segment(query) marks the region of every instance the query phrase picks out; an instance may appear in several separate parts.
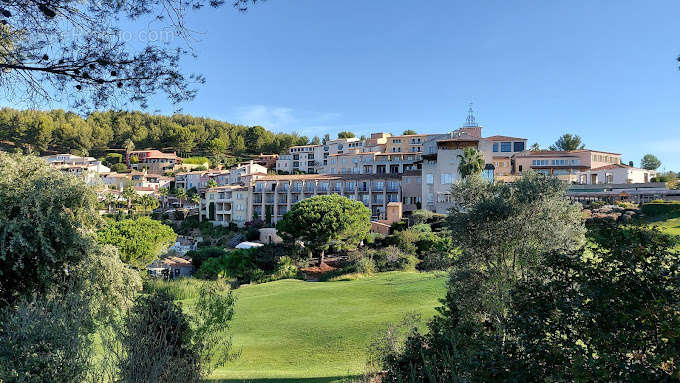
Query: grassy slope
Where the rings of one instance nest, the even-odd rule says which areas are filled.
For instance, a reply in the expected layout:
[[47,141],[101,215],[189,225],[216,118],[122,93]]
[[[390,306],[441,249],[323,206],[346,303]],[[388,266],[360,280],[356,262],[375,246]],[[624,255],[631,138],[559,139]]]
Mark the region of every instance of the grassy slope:
[[296,280],[286,280],[245,287],[237,290],[238,300],[232,331],[234,348],[242,350],[241,358],[212,374],[215,380],[266,382],[300,381],[311,382],[324,382],[339,381],[340,377],[362,373],[365,363],[365,351],[372,338],[389,322],[395,323],[401,320],[405,313],[412,311],[421,313],[426,320],[434,314],[439,298],[445,294],[446,274],[391,272],[353,281],[309,283]]

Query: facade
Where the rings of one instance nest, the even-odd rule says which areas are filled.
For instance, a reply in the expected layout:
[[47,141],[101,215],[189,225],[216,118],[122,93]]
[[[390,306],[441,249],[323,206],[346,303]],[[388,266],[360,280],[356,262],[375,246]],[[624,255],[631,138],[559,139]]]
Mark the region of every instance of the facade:
[[290,147],[288,154],[279,156],[279,158],[276,162],[276,170],[281,172],[296,173],[319,173],[324,165],[326,166],[330,155],[352,152],[358,152],[362,150],[364,143],[357,138],[338,138],[319,145],[307,145]]
[[423,153],[423,145],[429,136],[425,134],[417,134],[415,135],[404,135],[387,137],[386,140],[385,153]]
[[577,173],[577,183],[582,184],[616,184],[647,183],[658,174],[656,171],[637,168],[622,164],[611,164],[604,166],[590,169]]
[[441,139],[436,141],[436,153],[423,154],[422,173],[422,182],[421,180],[423,205],[425,209],[439,213],[446,213],[452,205],[450,190],[453,183],[461,178],[458,170],[464,148],[472,147],[478,150],[483,156],[486,163],[490,163],[492,159],[492,142],[484,139],[468,135],[454,135],[454,138]]
[[41,157],[45,160],[52,166],[56,167],[66,165],[101,165],[101,162],[92,157],[84,156],[79,156],[66,153],[61,154],[57,154],[48,156]]
[[578,181],[578,174],[584,171],[605,166],[619,164],[621,160],[621,154],[585,149],[580,150],[566,151],[526,151],[518,153],[513,156],[514,161],[513,174],[521,175],[524,172],[531,170],[550,175],[554,175],[566,182],[574,183]]
[[494,168],[494,176],[507,176],[512,174],[512,156],[518,153],[524,152],[526,149],[527,139],[514,137],[496,135],[488,137],[484,139],[491,142],[491,163]]
[[[164,153],[160,151],[151,149],[149,150],[139,150],[127,152],[125,160],[127,165],[131,168],[137,170],[146,169],[151,173],[162,174],[168,171],[174,170],[175,166],[181,164],[181,158],[177,156],[175,152],[171,153]],[[134,156],[139,161],[133,165],[129,159]]]
[[199,208],[199,221],[207,220],[211,222],[215,225],[228,226],[231,222],[239,227],[243,227],[247,221],[252,220],[252,206],[250,203],[250,186],[230,185],[208,188],[202,196]]
[[338,194],[363,203],[370,210],[374,218],[384,217],[388,202],[400,202],[402,197],[401,186],[401,176],[388,174],[378,175],[355,175],[308,174],[304,175],[272,175],[257,179],[251,189],[253,211],[253,215],[265,220],[270,215],[272,224],[276,222],[297,202],[303,199],[318,195]]
[[331,174],[398,174],[419,168],[420,158],[420,153],[393,153],[371,152],[360,152],[356,153],[339,154],[328,156],[327,165],[322,168],[322,173]]

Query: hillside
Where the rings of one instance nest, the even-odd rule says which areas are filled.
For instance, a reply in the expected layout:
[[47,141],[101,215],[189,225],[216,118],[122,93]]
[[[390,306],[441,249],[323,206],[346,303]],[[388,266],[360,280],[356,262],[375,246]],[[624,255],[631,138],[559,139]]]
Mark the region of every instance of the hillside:
[[250,153],[282,153],[290,146],[306,144],[309,140],[296,134],[274,133],[259,126],[250,127],[207,118],[180,114],[169,116],[157,115],[135,111],[108,111],[91,113],[84,118],[77,114],[61,110],[39,111],[29,110],[21,111],[3,107],[0,111],[0,142],[4,142],[6,147],[16,147],[41,152],[72,152],[101,156],[108,149],[123,149],[129,140],[134,143],[134,148],[154,148],[175,151],[182,155],[210,153],[222,155],[240,155]]

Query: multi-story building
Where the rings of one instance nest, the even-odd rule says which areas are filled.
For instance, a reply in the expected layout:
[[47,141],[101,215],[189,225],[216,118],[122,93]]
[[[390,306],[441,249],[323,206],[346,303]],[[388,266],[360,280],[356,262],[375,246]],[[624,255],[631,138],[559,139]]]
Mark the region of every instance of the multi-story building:
[[102,163],[96,159],[92,157],[86,156],[79,156],[71,154],[64,153],[41,157],[45,160],[52,166],[55,167],[66,165],[99,165]]
[[296,146],[290,148],[288,154],[280,155],[276,163],[276,170],[280,172],[297,173],[318,173],[323,172],[323,167],[327,166],[329,156],[338,154],[351,153],[357,153],[365,150],[364,145],[366,141],[362,141],[355,137],[351,138],[340,138],[333,140],[329,140],[325,144]]
[[429,136],[425,134],[416,134],[414,135],[410,135],[392,136],[387,138],[385,150],[386,153],[423,153],[423,145]]
[[486,164],[490,164],[493,143],[484,139],[464,134],[460,135],[453,133],[451,138],[436,140],[436,152],[423,154],[422,173],[422,197],[425,209],[439,213],[446,213],[452,205],[450,189],[453,183],[461,178],[459,167],[464,148],[471,147],[477,149],[483,156]]
[[269,175],[255,180],[252,189],[252,195],[253,215],[265,219],[269,214],[273,223],[277,221],[297,202],[303,199],[318,195],[337,194],[362,202],[371,211],[374,218],[384,217],[388,202],[398,202],[402,201],[401,180],[401,175],[392,174],[374,175],[358,175],[307,174],[303,175]]
[[580,150],[564,151],[526,151],[519,153],[513,154],[513,174],[519,175],[530,170],[536,171],[542,173],[556,176],[566,182],[578,182],[577,174],[584,171],[605,166],[617,164],[621,163],[621,154],[585,149]]
[[[128,166],[136,170],[146,169],[150,173],[162,174],[168,171],[174,170],[175,166],[182,163],[181,158],[177,156],[175,152],[171,153],[164,153],[158,150],[148,149],[150,150],[137,150],[128,152],[125,160]],[[137,158],[137,163],[131,163],[131,158],[133,157]]]
[[[524,152],[526,149],[527,139],[514,137],[496,135],[484,138],[484,139],[492,143],[491,150],[491,163],[493,166],[494,172],[494,176],[508,176],[512,174],[512,156],[518,153]],[[484,153],[487,155],[490,153]]]
[[203,195],[199,207],[199,221],[207,220],[211,222],[215,225],[228,226],[231,222],[239,227],[243,227],[246,222],[252,220],[252,205],[250,202],[250,187],[238,185],[226,185],[207,189]]
[[327,166],[322,167],[322,173],[331,174],[398,174],[415,169],[419,169],[420,159],[420,153],[392,153],[370,152],[360,152],[356,153],[337,154],[329,156]]

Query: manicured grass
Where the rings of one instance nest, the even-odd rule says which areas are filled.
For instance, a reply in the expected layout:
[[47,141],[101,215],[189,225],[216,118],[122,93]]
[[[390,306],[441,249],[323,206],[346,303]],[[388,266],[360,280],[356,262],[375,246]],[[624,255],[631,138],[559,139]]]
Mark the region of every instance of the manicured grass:
[[338,382],[349,376],[361,374],[364,370],[366,359],[366,348],[373,338],[390,322],[397,324],[407,312],[418,312],[427,320],[433,316],[439,299],[445,295],[446,273],[425,273],[391,272],[351,281],[321,282],[305,282],[297,280],[285,280],[239,288],[236,292],[238,299],[235,316],[231,331],[234,348],[243,351],[239,359],[214,372],[212,380],[235,382],[247,381],[258,382]]
[[657,226],[664,232],[671,235],[679,236],[678,238],[679,240],[676,249],[680,250],[680,216],[675,217],[671,216],[672,217],[665,217],[651,221],[647,224],[650,226]]

